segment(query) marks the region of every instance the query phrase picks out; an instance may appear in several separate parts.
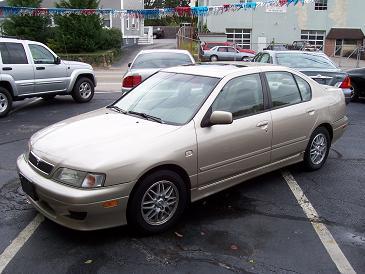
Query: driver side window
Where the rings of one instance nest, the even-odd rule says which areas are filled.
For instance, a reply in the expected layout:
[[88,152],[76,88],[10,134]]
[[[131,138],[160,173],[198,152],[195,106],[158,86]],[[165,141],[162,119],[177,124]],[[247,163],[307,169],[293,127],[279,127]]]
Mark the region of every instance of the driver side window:
[[229,81],[217,97],[212,106],[212,111],[224,111],[231,112],[234,119],[237,119],[245,116],[254,114],[260,112],[264,110],[264,101],[262,88],[261,81],[259,74],[253,74],[235,78]]
[[30,43],[29,47],[35,64],[54,64],[55,62],[55,58],[53,54],[48,50],[44,47],[39,45],[31,44]]

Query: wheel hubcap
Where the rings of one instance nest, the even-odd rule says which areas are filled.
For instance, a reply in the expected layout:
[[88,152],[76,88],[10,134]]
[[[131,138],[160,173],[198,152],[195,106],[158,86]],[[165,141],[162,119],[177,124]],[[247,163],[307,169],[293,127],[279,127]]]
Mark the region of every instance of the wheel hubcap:
[[79,90],[79,92],[81,97],[87,99],[91,94],[91,87],[89,83],[85,82],[84,82],[80,85]]
[[321,134],[316,135],[312,142],[310,149],[310,158],[313,164],[317,165],[321,163],[324,159],[326,155],[327,151],[327,140],[324,134],[323,133],[319,133]]
[[143,197],[141,205],[141,211],[143,218],[148,224],[153,225],[160,225],[165,223],[171,219],[175,212],[178,206],[179,200],[179,193],[176,187],[172,182],[165,180],[154,183],[148,190],[147,190]]
[[0,113],[5,111],[7,109],[8,105],[8,100],[6,96],[4,94],[0,93]]

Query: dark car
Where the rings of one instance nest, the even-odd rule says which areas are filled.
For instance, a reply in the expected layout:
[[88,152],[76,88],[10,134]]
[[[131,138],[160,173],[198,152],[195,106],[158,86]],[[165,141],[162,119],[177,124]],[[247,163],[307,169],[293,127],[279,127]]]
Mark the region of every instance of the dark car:
[[347,72],[350,77],[351,81],[351,85],[353,89],[352,101],[355,101],[359,99],[359,97],[365,97],[365,68],[357,68],[359,69],[355,69],[347,71]]
[[253,58],[253,62],[268,63],[293,68],[305,74],[321,84],[338,87],[342,89],[346,100],[346,104],[350,102],[353,95],[350,77],[347,73],[338,68],[331,60],[328,56],[321,52],[293,51],[264,51],[259,53]]
[[165,35],[164,32],[164,30],[162,28],[158,27],[154,27],[153,30],[153,38],[158,39],[163,39]]
[[265,50],[281,51],[283,51],[288,50],[288,46],[285,44],[270,44]]

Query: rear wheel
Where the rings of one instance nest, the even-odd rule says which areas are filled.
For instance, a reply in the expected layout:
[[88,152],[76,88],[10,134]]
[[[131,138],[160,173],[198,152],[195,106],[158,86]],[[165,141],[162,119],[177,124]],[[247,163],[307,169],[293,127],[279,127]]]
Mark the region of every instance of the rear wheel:
[[214,55],[210,57],[210,61],[213,62],[214,62],[218,61],[218,57],[215,55]]
[[317,170],[321,168],[325,163],[327,159],[331,145],[331,141],[328,130],[324,127],[318,127],[313,133],[309,141],[307,148],[305,152],[304,161],[306,168],[311,171]]
[[246,62],[250,61],[250,58],[248,56],[244,56],[242,59],[242,61]]
[[153,173],[147,176],[137,183],[136,188],[128,203],[127,214],[128,223],[141,233],[146,234],[158,233],[162,232],[176,224],[176,223],[182,214],[187,204],[187,191],[185,183],[177,173],[167,170],[162,170]]
[[84,77],[78,80],[75,85],[72,92],[72,96],[75,101],[79,103],[84,103],[88,102],[93,98],[94,94],[94,85],[92,81],[88,78]]
[[7,89],[0,87],[0,117],[5,117],[9,112],[12,106],[12,97],[10,93]]

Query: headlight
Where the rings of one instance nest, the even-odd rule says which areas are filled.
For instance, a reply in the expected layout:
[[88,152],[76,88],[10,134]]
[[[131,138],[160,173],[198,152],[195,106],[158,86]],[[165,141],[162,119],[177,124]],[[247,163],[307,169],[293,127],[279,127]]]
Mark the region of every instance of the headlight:
[[90,173],[82,171],[79,171],[67,168],[59,168],[55,173],[53,177],[56,180],[72,186],[86,188],[94,188],[103,186],[105,179],[105,175],[103,174],[98,174]]

